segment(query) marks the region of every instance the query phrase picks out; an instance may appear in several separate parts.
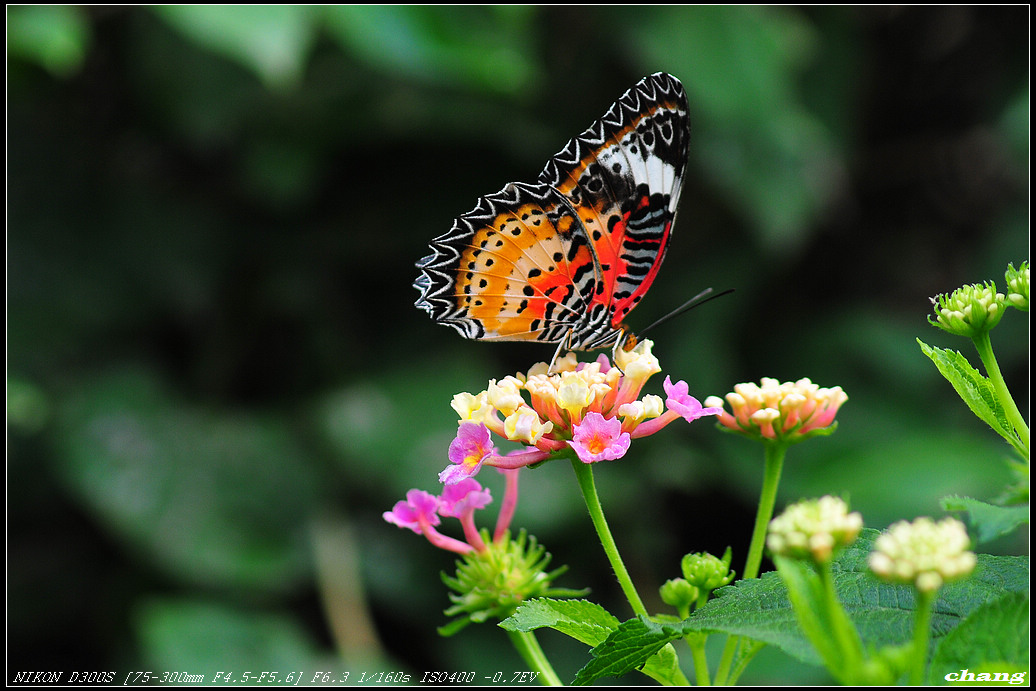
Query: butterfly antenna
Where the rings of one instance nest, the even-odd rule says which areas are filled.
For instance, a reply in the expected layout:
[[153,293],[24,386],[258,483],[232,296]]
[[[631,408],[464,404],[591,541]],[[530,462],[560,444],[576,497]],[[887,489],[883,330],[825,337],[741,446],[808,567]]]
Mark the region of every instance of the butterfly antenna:
[[682,305],[676,309],[660,318],[643,329],[638,330],[640,336],[653,328],[691,309],[702,305],[712,300],[734,292],[734,289],[728,289],[719,293],[713,294],[713,288],[707,288],[687,301]]

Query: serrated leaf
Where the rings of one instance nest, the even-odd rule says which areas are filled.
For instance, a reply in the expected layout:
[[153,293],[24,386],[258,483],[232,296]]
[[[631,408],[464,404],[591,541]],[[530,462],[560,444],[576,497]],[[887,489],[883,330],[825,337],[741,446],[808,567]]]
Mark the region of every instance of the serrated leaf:
[[946,674],[967,669],[975,672],[986,667],[992,672],[1002,671],[1006,668],[1025,670],[1029,664],[1028,646],[1029,634],[1029,599],[1027,593],[1012,593],[985,604],[975,610],[957,627],[943,638],[936,647],[929,670],[929,684],[943,684]]
[[[606,642],[620,626],[620,621],[598,604],[584,600],[557,600],[544,598],[526,601],[509,617],[498,624],[506,630],[527,632],[539,628],[552,628],[594,648]],[[678,659],[672,647],[663,645],[661,649],[647,653],[639,663],[624,670],[623,674],[643,664],[645,674],[660,682],[671,681],[679,674]],[[600,676],[608,676],[607,672]]]
[[500,622],[499,626],[509,631],[527,632],[540,628],[552,628],[592,647],[599,645],[619,626],[619,620],[598,604],[585,600],[558,600],[547,598],[540,598],[523,602],[511,616]]
[[927,345],[921,340],[917,339],[923,353],[931,359],[939,371],[950,383],[962,399],[977,416],[1014,446],[1018,446],[1018,441],[992,386],[988,379],[975,369],[965,357],[958,352]]
[[[642,617],[638,617],[622,623],[606,640],[591,651],[593,659],[578,672],[573,683],[575,685],[585,685],[603,677],[621,676],[631,671],[645,666],[651,657],[663,650],[669,642],[682,635],[678,630],[674,631],[671,627],[680,625],[659,624]],[[675,665],[675,652],[672,660]]]
[[965,511],[968,515],[967,522],[977,544],[984,543],[1011,532],[1019,526],[1029,522],[1029,505],[998,506],[967,497],[950,496],[943,499],[942,506],[947,511]]
[[[811,664],[820,664],[821,660],[799,628],[786,588],[776,572],[769,572],[759,579],[743,580],[715,592],[717,597],[677,626],[679,636],[695,631],[726,633],[745,637],[772,645],[798,659]],[[915,600],[912,588],[885,584],[874,578],[867,569],[867,556],[879,531],[865,530],[857,541],[832,563],[833,577],[837,594],[867,648],[899,644],[909,640],[913,625]],[[1009,593],[1028,591],[1028,558],[979,555],[977,568],[970,578],[944,587],[935,605],[932,620],[932,637],[939,639],[953,629],[974,609]]]

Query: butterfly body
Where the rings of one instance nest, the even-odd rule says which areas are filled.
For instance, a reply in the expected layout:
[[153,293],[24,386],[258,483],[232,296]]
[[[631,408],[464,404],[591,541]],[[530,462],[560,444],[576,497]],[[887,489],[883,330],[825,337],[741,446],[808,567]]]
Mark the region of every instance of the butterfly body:
[[480,198],[474,209],[457,218],[449,232],[431,241],[432,253],[416,264],[421,271],[414,285],[422,293],[416,304],[437,322],[450,326],[467,338],[481,340],[532,340],[558,344],[574,351],[621,345],[627,331],[622,321],[641,300],[657,274],[670,241],[688,148],[687,102],[681,83],[670,75],[660,73],[646,77],[626,93],[598,120],[549,161],[535,183],[510,182],[500,191]]

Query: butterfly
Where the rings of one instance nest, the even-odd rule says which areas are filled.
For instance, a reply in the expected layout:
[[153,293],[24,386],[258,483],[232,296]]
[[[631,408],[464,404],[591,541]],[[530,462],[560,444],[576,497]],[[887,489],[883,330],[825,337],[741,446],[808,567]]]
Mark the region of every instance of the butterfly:
[[591,350],[608,346],[630,348],[636,340],[623,320],[645,295],[657,275],[670,241],[688,152],[689,132],[687,99],[681,82],[667,73],[646,76],[617,100],[606,113],[549,160],[535,183],[510,182],[499,191],[479,198],[474,209],[456,218],[450,231],[431,240],[431,253],[416,264],[421,271],[413,286],[422,293],[414,305],[428,313],[435,322],[449,326],[468,339],[558,343],[555,360],[562,350]]

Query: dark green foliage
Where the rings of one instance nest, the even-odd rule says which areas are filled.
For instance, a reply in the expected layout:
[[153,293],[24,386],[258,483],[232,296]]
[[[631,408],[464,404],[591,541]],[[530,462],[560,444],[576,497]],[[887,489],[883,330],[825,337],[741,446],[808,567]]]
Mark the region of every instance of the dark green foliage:
[[[948,493],[989,500],[1008,483],[1004,444],[955,400],[914,339],[952,350],[964,347],[926,324],[930,296],[993,277],[1028,258],[1028,13],[1023,7],[189,7],[8,7],[8,656],[10,669],[204,668],[215,661],[199,631],[215,632],[249,652],[233,659],[256,668],[337,659],[356,671],[395,668],[495,671],[523,666],[496,628],[471,627],[445,642],[434,633],[450,600],[437,577],[454,559],[380,519],[407,488],[435,489],[456,424],[449,398],[551,357],[551,347],[467,343],[414,309],[414,261],[475,199],[513,180],[532,181],[547,159],[639,78],[663,69],[683,79],[691,100],[691,158],[671,250],[651,293],[630,319],[635,331],[707,286],[737,291],[653,332],[662,366],[700,399],[765,375],[842,386],[849,394],[836,435],[799,446],[788,460],[779,502],[823,493],[848,494],[871,527],[938,510]],[[762,461],[753,445],[702,425],[673,428],[597,474],[602,501],[642,592],[654,592],[688,551],[745,553]],[[514,529],[526,528],[611,612],[625,612],[567,468],[551,464],[525,474]],[[1028,390],[1028,348],[1024,320],[1012,312],[991,335],[1001,367],[1016,397]],[[316,569],[321,520],[331,514],[347,529],[351,570]],[[560,647],[555,665],[566,680],[585,664],[586,646]],[[1013,555],[1025,547],[1009,535],[990,547]],[[795,682],[771,677],[750,667],[742,682]],[[499,502],[503,482],[482,474]]]

